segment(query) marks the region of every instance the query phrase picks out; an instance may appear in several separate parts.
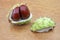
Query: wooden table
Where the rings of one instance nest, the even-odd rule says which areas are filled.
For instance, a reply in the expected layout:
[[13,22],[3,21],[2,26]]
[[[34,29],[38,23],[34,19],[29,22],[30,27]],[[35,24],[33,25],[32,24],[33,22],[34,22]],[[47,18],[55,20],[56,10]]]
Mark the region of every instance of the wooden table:
[[[60,40],[60,0],[0,0],[0,40]],[[30,23],[26,25],[20,26],[14,26],[9,23],[7,17],[7,13],[8,15],[10,8],[14,5],[18,3],[26,3],[28,6],[30,10],[33,15],[33,17]],[[37,18],[41,17],[42,15],[42,17],[45,16],[52,18],[56,23],[56,28],[55,26],[54,30],[51,31],[47,33],[34,33],[30,31],[30,28],[32,24]]]

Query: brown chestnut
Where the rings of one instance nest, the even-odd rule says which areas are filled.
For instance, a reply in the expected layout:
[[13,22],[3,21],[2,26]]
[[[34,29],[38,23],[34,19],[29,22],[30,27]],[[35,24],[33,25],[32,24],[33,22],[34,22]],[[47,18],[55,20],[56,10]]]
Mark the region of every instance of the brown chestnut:
[[15,21],[19,20],[20,19],[19,8],[20,7],[17,7],[13,9],[11,18]]
[[30,12],[27,6],[26,5],[22,5],[19,7],[21,16],[22,19],[26,19],[30,16]]

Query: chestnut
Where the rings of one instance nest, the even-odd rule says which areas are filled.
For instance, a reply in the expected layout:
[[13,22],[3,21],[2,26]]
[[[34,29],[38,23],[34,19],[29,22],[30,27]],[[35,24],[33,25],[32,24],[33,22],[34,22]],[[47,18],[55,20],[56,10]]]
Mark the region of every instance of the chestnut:
[[27,19],[30,15],[30,13],[28,7],[26,5],[22,5],[19,7],[20,11],[20,12],[22,19]]
[[16,21],[20,19],[19,8],[20,7],[17,7],[13,9],[11,17],[14,21]]

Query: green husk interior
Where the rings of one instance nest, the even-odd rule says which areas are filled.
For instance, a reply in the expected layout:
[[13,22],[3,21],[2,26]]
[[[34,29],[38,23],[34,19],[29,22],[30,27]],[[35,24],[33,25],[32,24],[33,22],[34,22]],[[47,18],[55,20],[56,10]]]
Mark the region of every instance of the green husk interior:
[[18,21],[13,21],[11,18],[12,12],[9,16],[9,20],[11,21],[11,24],[15,24],[20,25],[29,23],[32,18],[32,14],[30,12],[30,17],[24,20],[21,20],[21,19]]
[[39,30],[50,27],[54,27],[55,25],[54,21],[50,18],[44,17],[42,18],[40,18],[36,20],[33,24],[31,28],[32,31],[36,31]]
[[23,25],[21,24],[26,24],[30,22],[30,20],[28,20],[24,22],[12,23],[12,24]]

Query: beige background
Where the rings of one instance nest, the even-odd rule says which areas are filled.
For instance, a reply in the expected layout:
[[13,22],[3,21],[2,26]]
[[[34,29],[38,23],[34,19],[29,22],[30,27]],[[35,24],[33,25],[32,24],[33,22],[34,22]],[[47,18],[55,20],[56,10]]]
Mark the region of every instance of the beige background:
[[[0,0],[0,40],[60,40],[60,0]],[[33,17],[31,21],[32,22],[26,25],[20,26],[13,26],[8,22],[7,15],[8,14],[10,9],[13,5],[17,4],[18,3],[26,3],[28,6],[30,10],[33,15]],[[33,22],[34,21],[38,18],[42,16],[45,16],[50,17],[56,22],[56,26],[53,31],[51,31],[47,33],[35,33],[31,32],[29,28],[31,27],[31,25]]]

